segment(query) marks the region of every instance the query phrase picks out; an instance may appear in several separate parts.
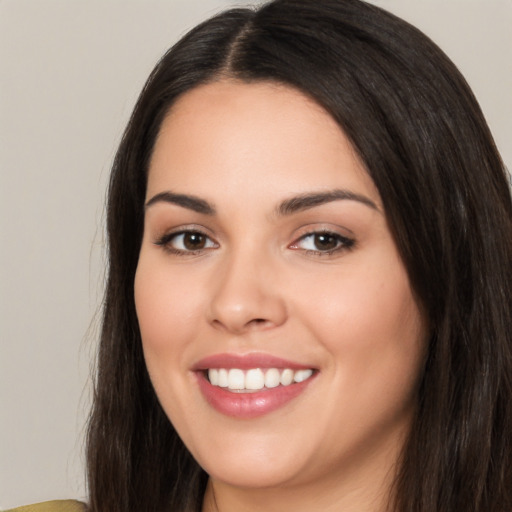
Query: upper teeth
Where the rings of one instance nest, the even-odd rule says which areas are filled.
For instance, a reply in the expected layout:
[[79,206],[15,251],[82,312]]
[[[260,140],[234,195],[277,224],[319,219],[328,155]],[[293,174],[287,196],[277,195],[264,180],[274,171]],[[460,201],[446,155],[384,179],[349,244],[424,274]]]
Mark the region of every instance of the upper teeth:
[[313,369],[304,369],[298,370],[270,368],[265,370],[258,368],[246,370],[236,369],[208,369],[208,376],[209,380],[212,385],[230,389],[231,390],[260,390],[264,388],[273,388],[280,385],[287,386],[295,382],[301,382],[309,378],[313,373]]

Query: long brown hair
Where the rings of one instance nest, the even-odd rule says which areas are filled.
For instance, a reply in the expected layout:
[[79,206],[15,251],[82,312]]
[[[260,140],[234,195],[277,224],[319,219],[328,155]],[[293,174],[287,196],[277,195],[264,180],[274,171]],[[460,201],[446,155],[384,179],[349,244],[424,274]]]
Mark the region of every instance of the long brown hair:
[[194,28],[161,59],[144,87],[124,135],[113,166],[108,199],[109,267],[93,409],[89,423],[87,455],[91,512],[200,511],[207,476],[187,451],[158,403],[145,367],[133,296],[133,284],[143,229],[143,208],[149,159],[161,122],[176,98],[198,85],[227,76],[245,81],[274,81],[297,88],[314,99],[330,113],[353,143],[380,193],[391,229],[414,289],[428,316],[431,336],[416,416],[402,456],[393,492],[393,509],[402,512],[504,512],[512,510],[512,205],[506,173],[480,109],[464,79],[438,47],[416,29],[385,11],[357,0],[275,0],[255,10],[234,8]]

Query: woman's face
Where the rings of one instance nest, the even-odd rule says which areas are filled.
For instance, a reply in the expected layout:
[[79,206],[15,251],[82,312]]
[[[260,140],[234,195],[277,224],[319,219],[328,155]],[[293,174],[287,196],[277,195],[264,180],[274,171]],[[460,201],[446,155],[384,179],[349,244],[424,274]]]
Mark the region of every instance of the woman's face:
[[269,83],[222,81],[198,87],[180,98],[164,121],[152,155],[147,188],[144,234],[135,281],[135,299],[147,368],[161,405],[188,448],[214,481],[237,487],[266,487],[325,482],[328,475],[339,480],[348,474],[369,478],[388,469],[394,461],[410,425],[424,353],[425,326],[406,273],[387,224],[379,194],[352,147],[334,120],[318,105],[294,89]]

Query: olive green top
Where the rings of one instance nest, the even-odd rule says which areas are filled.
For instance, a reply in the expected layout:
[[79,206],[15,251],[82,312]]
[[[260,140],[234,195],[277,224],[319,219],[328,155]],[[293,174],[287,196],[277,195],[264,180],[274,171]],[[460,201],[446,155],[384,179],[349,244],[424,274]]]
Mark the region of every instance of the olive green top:
[[49,501],[42,503],[18,507],[4,512],[85,512],[86,509],[84,504],[78,501],[72,500],[57,500],[53,501]]

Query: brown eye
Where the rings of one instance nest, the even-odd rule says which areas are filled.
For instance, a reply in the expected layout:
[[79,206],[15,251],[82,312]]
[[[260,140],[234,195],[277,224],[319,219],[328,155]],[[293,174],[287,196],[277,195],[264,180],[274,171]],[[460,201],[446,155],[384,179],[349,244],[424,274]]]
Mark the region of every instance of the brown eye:
[[333,249],[337,248],[339,241],[338,237],[334,236],[333,234],[325,233],[314,234],[314,239],[313,243],[314,243],[316,249],[320,251],[332,251]]
[[205,234],[199,231],[191,231],[193,230],[167,234],[155,242],[157,245],[161,246],[170,252],[179,255],[194,254],[211,249],[217,248],[218,244]]
[[207,237],[200,233],[196,232],[183,233],[183,244],[184,248],[191,251],[203,249],[206,245]]
[[346,237],[334,232],[325,231],[319,231],[305,235],[291,245],[290,248],[296,250],[302,250],[309,254],[324,255],[328,255],[351,249],[355,244],[355,240]]

